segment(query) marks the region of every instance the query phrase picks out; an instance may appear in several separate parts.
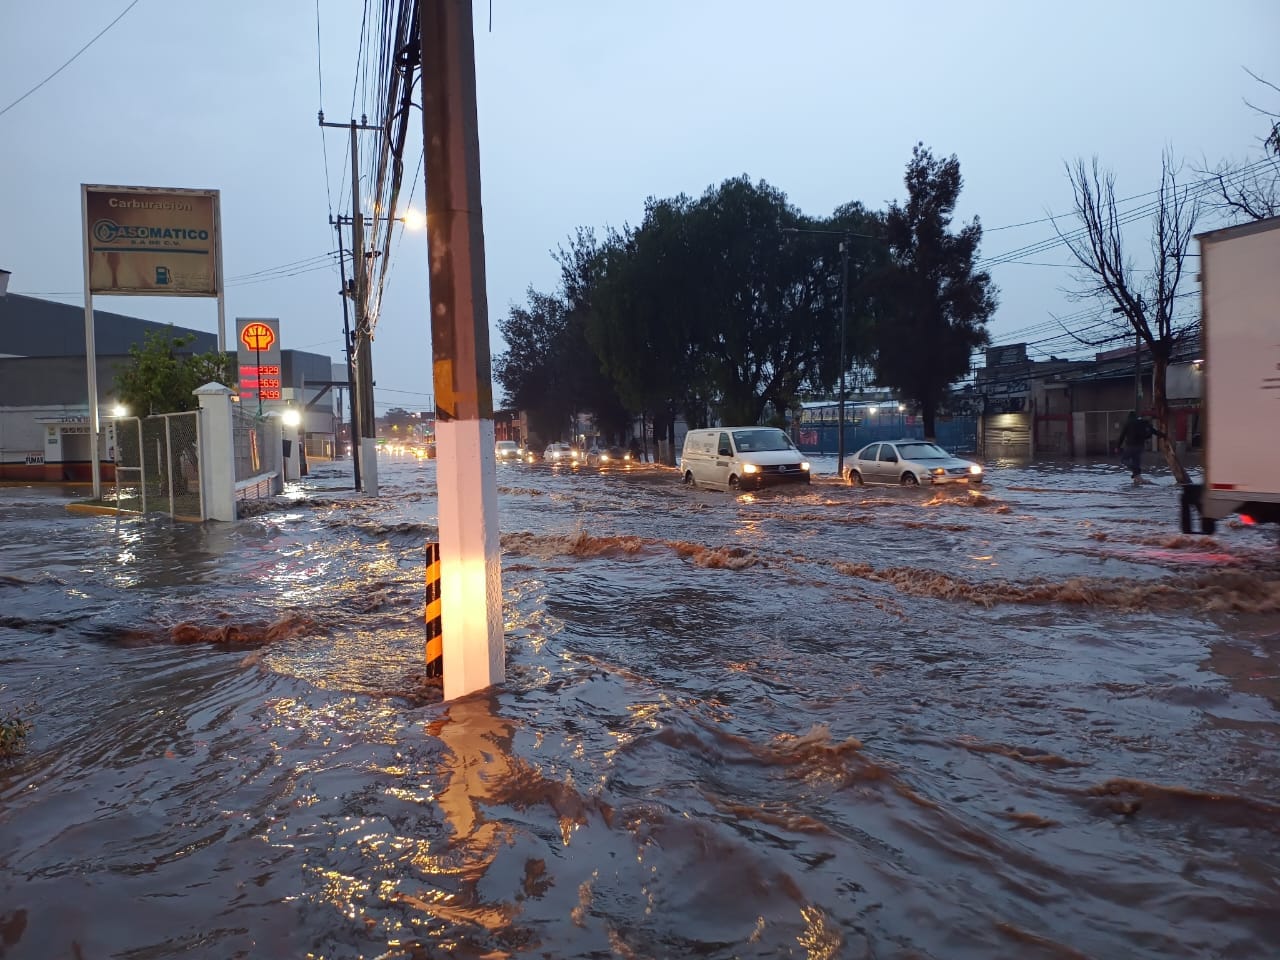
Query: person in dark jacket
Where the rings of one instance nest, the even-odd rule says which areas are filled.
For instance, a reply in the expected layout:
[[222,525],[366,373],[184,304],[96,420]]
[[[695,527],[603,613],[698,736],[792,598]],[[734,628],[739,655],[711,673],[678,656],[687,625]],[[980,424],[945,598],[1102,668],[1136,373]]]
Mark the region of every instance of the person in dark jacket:
[[1131,411],[1114,445],[1121,450],[1121,463],[1130,469],[1134,481],[1139,482],[1141,478],[1143,453],[1146,442],[1153,436],[1165,437],[1165,434],[1159,431],[1146,420],[1138,415],[1136,411]]

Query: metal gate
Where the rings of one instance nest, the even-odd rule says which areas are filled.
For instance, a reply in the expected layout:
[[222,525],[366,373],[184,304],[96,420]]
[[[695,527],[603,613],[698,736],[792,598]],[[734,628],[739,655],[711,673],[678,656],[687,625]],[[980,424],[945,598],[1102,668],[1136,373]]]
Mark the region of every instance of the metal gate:
[[1085,444],[1084,455],[1089,456],[1104,456],[1110,454],[1129,414],[1130,410],[1117,410],[1113,411],[1085,411]]
[[1031,414],[1026,412],[989,415],[982,420],[982,456],[990,458],[1028,458],[1032,455],[1031,442]]
[[114,419],[115,484],[113,505],[119,511],[137,513],[165,513],[176,519],[205,520],[205,513],[198,458],[200,430],[200,410],[144,417],[127,417]]

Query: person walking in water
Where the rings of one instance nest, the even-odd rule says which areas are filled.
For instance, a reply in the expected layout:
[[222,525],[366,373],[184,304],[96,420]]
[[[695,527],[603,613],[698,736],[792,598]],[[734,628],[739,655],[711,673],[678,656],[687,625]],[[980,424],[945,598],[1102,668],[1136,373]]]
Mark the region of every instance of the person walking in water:
[[1121,452],[1121,463],[1130,469],[1134,484],[1141,482],[1143,452],[1146,442],[1153,436],[1166,437],[1146,420],[1138,415],[1136,411],[1130,411],[1115,445]]

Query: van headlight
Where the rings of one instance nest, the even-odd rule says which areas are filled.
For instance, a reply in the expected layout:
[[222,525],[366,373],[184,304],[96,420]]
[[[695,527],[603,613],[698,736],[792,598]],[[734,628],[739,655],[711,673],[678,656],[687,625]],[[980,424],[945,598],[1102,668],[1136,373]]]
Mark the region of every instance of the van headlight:
[[976,464],[971,464],[969,471],[971,475],[979,475],[983,473],[983,469],[980,465]]
[[746,463],[743,466],[743,474],[754,474],[759,472],[759,468],[756,464]]
[[810,463],[806,461],[802,461],[800,464],[800,469],[805,472],[810,472]]

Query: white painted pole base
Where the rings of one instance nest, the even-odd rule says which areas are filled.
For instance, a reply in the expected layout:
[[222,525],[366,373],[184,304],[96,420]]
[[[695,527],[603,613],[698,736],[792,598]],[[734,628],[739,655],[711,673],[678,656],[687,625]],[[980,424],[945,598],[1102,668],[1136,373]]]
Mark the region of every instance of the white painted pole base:
[[290,453],[284,460],[284,468],[283,477],[285,481],[296,481],[300,479],[300,460],[299,439],[294,428],[285,428],[282,433],[282,440],[290,440]]
[[493,420],[436,422],[439,539],[441,551],[441,607],[443,650],[444,699],[451,700],[505,681],[505,643],[502,613],[501,553],[497,500]]
[[205,513],[209,520],[233,522],[237,519],[234,467],[235,462],[231,398],[232,390],[220,384],[208,383],[195,390],[201,411],[199,463]]
[[370,496],[378,496],[378,446],[375,438],[367,438],[361,437],[361,457],[360,461],[361,473],[361,485],[363,493]]

